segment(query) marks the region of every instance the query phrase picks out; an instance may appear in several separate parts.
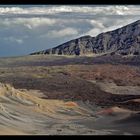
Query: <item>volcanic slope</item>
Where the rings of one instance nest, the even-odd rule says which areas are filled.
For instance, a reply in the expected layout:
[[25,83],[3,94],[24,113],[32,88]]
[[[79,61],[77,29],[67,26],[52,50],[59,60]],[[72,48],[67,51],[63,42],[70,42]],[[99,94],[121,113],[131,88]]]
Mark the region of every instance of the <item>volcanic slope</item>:
[[132,23],[125,26],[112,31],[110,31],[103,33],[100,34],[95,37],[88,36],[83,36],[79,38],[75,39],[72,40],[62,44],[53,48],[48,49],[41,51],[33,53],[31,53],[32,55],[43,54],[48,54],[67,55],[88,55],[109,53],[113,54],[130,55],[128,54],[139,55],[140,53],[140,20],[137,21]]

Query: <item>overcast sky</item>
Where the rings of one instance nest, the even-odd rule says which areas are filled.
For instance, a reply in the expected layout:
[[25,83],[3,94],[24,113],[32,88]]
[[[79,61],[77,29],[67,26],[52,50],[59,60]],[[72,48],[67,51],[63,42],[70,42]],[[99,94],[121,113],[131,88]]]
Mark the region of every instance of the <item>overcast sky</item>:
[[88,35],[95,36],[102,32],[109,31],[123,26],[138,20],[140,19],[140,5],[128,5],[130,6],[124,5],[121,6],[117,5],[69,5],[65,6],[65,5],[58,6],[52,5],[33,5],[35,6],[30,5],[26,5],[22,6],[22,5],[7,6],[1,5],[0,8],[0,57],[7,56],[16,56],[25,55],[33,52],[42,50],[54,47],[60,44],[70,40],[84,35]]

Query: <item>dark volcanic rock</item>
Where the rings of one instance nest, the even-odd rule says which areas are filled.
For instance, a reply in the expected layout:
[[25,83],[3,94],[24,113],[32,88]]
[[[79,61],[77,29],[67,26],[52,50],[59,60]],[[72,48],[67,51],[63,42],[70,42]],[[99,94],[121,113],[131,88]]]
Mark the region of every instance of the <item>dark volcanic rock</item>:
[[121,28],[111,31],[104,33],[102,33],[95,37],[87,36],[80,37],[80,38],[69,41],[54,48],[49,49],[42,51],[33,53],[30,55],[41,54],[49,54],[68,55],[83,55],[92,54],[109,53],[114,54],[129,55],[127,54],[139,55],[140,53],[140,20],[137,21]]

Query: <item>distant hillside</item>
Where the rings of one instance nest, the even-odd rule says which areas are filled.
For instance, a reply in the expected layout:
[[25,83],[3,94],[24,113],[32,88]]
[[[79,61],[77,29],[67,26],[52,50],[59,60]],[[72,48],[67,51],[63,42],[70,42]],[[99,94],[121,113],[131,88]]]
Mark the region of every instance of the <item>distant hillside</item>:
[[68,55],[80,55],[95,54],[106,53],[127,55],[131,54],[135,55],[139,55],[140,53],[140,20],[137,21],[132,23],[121,28],[115,30],[100,34],[95,37],[87,36],[80,37],[80,38],[69,41],[56,47],[41,51],[33,53],[30,55],[45,54],[49,54]]

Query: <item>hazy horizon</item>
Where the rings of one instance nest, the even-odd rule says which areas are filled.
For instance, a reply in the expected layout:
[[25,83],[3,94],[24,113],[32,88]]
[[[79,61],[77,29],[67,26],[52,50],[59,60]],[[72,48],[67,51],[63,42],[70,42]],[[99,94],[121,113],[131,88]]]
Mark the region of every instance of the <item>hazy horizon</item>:
[[134,22],[139,19],[140,9],[140,5],[80,5],[50,5],[1,5],[0,8],[0,51],[0,57],[21,56],[29,54],[33,52],[42,50],[54,47],[72,39],[82,36],[87,35],[95,36],[102,32],[113,30],[128,24]]

